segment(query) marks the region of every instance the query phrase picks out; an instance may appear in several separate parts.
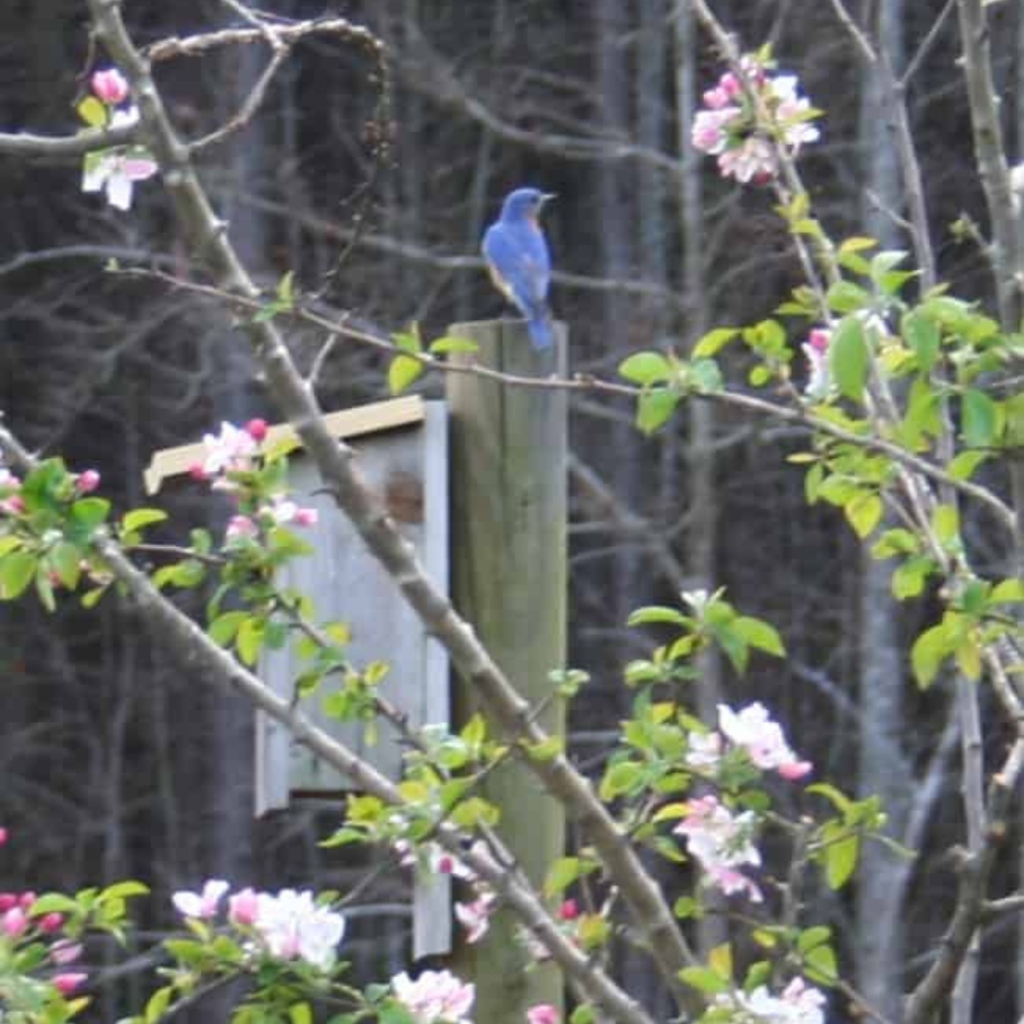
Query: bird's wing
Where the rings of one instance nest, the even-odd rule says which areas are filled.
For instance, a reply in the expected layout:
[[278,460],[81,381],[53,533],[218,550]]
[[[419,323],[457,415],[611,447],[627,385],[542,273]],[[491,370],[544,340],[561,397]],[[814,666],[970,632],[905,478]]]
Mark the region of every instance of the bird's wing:
[[529,225],[521,227],[498,223],[489,228],[483,240],[483,250],[491,271],[491,275],[499,289],[527,314],[531,314],[545,303],[550,280],[550,260],[543,237]]

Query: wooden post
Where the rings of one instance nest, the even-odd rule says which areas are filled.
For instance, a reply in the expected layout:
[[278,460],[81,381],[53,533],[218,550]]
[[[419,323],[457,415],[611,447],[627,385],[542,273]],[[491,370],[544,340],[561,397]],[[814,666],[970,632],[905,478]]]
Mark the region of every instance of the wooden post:
[[[469,375],[449,374],[446,381],[450,416],[452,596],[456,606],[524,698],[534,707],[550,695],[549,672],[565,665],[567,562],[567,394],[559,390],[511,386]],[[476,982],[475,1020],[493,1024],[523,1024],[527,1008],[541,1002],[562,1008],[562,976],[552,964],[526,969],[532,961],[516,938],[516,919],[505,911],[492,917],[490,931],[479,944],[456,949],[456,967]],[[511,761],[487,778],[483,795],[501,809],[499,832],[533,883],[540,887],[553,860],[564,853],[565,821],[561,805],[545,794],[527,767]],[[473,339],[480,350],[461,359],[513,374],[543,378],[566,370],[566,331],[557,323],[555,347],[542,353],[532,349],[524,322],[502,320],[451,325],[449,334]],[[455,722],[464,723],[478,706],[468,685],[456,680],[454,695]],[[564,706],[555,698],[538,720],[552,733],[564,735]]]

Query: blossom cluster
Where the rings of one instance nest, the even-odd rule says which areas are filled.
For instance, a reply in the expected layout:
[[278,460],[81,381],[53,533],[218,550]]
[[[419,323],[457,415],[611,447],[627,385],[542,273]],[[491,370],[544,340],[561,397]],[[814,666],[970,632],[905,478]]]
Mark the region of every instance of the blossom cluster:
[[[285,889],[275,895],[244,888],[227,897],[227,921],[255,939],[260,950],[275,959],[289,961],[299,959],[323,971],[329,970],[335,961],[336,951],[345,931],[344,916],[316,903],[311,892]],[[200,892],[178,891],[171,897],[175,907],[186,918],[209,921],[215,920],[220,915],[222,902],[231,887],[227,881],[213,879],[206,882]]]
[[[66,919],[63,914],[51,911],[44,912],[41,903],[38,911],[34,913],[38,898],[35,892],[28,890],[22,892],[0,891],[0,953],[5,953],[4,948],[40,943],[48,945],[41,966],[49,972],[47,980],[61,996],[70,996],[84,984],[89,976],[83,971],[70,971],[61,969],[77,963],[84,950],[81,943],[65,934]],[[8,841],[8,830],[0,827],[0,847]]]
[[776,176],[779,168],[777,147],[782,147],[792,156],[797,155],[802,146],[819,138],[819,130],[808,122],[816,115],[808,100],[800,95],[798,79],[792,75],[769,75],[763,63],[757,58],[747,55],[741,62],[739,75],[731,71],[723,74],[715,87],[703,94],[704,108],[696,114],[692,130],[692,142],[696,148],[716,157],[721,174],[743,183],[765,184]]
[[746,1024],[825,1024],[824,1007],[827,999],[820,990],[807,984],[801,976],[792,979],[779,996],[773,996],[765,986],[758,986],[749,993],[720,993],[715,997],[714,1008],[730,1012],[729,1021]]
[[[87,154],[84,160],[82,186],[84,192],[104,192],[110,205],[125,211],[131,208],[134,184],[152,177],[159,168],[146,147],[136,145],[108,147]],[[124,128],[135,125],[139,119],[138,109],[133,105],[118,110],[129,94],[129,86],[123,75],[115,67],[98,71],[92,77],[90,83],[94,99],[103,104],[103,113],[96,117],[89,106],[79,106],[83,117],[91,127]]]
[[809,761],[800,760],[788,744],[780,725],[771,718],[766,708],[758,701],[737,711],[724,704],[718,704],[719,731],[704,735],[694,733],[689,736],[689,750],[686,757],[687,764],[691,767],[713,772],[717,769],[725,754],[725,741],[745,752],[754,766],[762,770],[776,770],[784,779],[793,780],[806,776],[813,768]]
[[[212,489],[240,497],[244,489],[238,475],[255,472],[261,444],[268,434],[268,426],[263,419],[252,419],[242,429],[224,421],[218,434],[206,433],[203,438],[204,459],[190,467],[190,475],[195,479],[210,482]],[[308,527],[317,524],[319,514],[315,508],[300,506],[283,493],[277,492],[260,499],[256,505],[231,517],[226,528],[227,542],[258,538],[261,528],[291,524]]]
[[829,347],[831,340],[831,331],[823,328],[811,329],[807,340],[801,347],[807,359],[809,372],[804,392],[809,398],[821,400],[827,397],[831,384],[829,366]]
[[[419,867],[431,874],[444,875],[467,882],[473,888],[473,900],[454,903],[455,917],[466,933],[466,941],[472,944],[478,942],[488,931],[490,919],[496,908],[497,897],[493,890],[465,863],[436,842],[430,841],[421,845],[419,857],[409,840],[398,839],[393,844],[403,866],[410,867]],[[486,853],[486,845],[479,841],[473,845],[473,852]]]
[[751,839],[758,820],[752,811],[746,811],[734,816],[714,795],[708,795],[689,802],[687,815],[673,831],[686,837],[688,852],[699,861],[711,883],[728,895],[745,892],[753,902],[763,902],[763,895],[756,883],[739,869],[745,866],[761,866],[761,856]]
[[409,1012],[417,1024],[432,1024],[441,1020],[452,1024],[473,1024],[468,1015],[475,997],[475,986],[471,983],[464,983],[449,971],[436,971],[426,970],[413,981],[405,971],[398,974],[390,982],[396,1000]]

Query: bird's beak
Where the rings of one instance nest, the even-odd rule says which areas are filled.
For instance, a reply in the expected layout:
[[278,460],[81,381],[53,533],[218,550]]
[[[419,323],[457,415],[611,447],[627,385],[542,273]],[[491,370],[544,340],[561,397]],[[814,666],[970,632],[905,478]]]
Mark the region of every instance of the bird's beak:
[[553,199],[557,198],[557,194],[553,193],[541,193],[541,203],[542,205]]

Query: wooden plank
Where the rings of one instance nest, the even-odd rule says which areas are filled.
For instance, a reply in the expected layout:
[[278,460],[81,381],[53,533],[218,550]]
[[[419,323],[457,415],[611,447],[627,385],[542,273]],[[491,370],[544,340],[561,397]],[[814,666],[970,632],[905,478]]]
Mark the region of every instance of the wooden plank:
[[[328,414],[323,418],[331,435],[340,438],[352,438],[422,422],[426,414],[423,399],[417,394],[396,399],[373,403]],[[146,494],[151,495],[158,493],[164,481],[170,477],[187,474],[192,466],[203,461],[205,450],[202,443],[169,448],[154,453],[144,475]],[[286,439],[294,439],[296,435],[290,424],[280,424],[270,427],[266,444],[275,444]]]
[[[452,586],[454,603],[524,698],[535,707],[550,696],[549,672],[565,665],[567,561],[567,404],[565,391],[507,386],[470,375],[450,374],[446,382],[451,420],[452,498]],[[533,967],[517,935],[517,922],[504,910],[495,915],[487,938],[477,945],[460,947],[454,957],[459,970],[471,975],[476,985],[475,1019],[494,1024],[523,1024],[528,1007],[542,1002],[562,1007],[562,979],[552,963]],[[501,808],[500,834],[534,884],[540,886],[552,861],[564,852],[565,822],[561,806],[543,792],[530,770],[512,760],[487,777],[482,793]],[[451,325],[448,334],[472,338],[479,352],[463,358],[510,373],[541,377],[566,370],[566,333],[563,324],[556,325],[556,346],[545,353],[532,349],[523,321],[493,321]],[[454,698],[456,724],[466,721],[478,704],[468,683],[455,681]],[[555,699],[539,718],[548,731],[564,736],[564,705]]]

